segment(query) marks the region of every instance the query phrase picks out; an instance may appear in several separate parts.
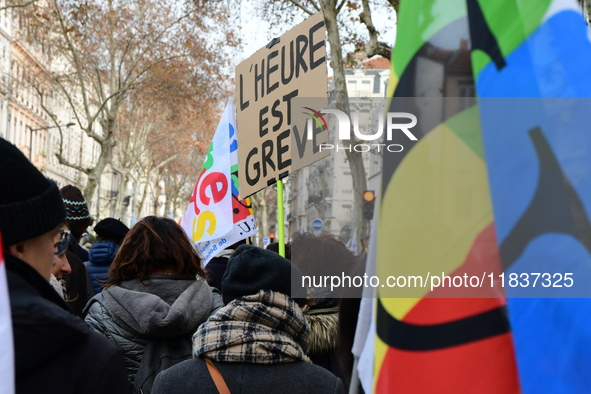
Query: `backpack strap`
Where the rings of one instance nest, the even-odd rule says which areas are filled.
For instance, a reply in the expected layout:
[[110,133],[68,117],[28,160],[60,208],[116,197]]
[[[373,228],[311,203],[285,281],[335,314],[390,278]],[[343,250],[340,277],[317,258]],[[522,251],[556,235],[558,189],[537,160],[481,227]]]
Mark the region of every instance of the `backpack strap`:
[[212,379],[219,393],[220,394],[231,394],[227,385],[221,373],[214,364],[212,360],[208,358],[204,358],[209,372]]

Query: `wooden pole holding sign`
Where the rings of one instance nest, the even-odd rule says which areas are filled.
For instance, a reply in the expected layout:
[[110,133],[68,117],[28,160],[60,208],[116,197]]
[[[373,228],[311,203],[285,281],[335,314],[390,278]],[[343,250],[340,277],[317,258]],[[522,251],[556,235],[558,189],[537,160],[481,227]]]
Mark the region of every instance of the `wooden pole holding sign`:
[[277,218],[278,223],[277,227],[277,231],[279,246],[279,254],[283,257],[285,257],[285,247],[284,224],[284,210],[283,203],[284,205],[283,190],[283,180],[281,179],[277,181],[277,205],[278,209]]

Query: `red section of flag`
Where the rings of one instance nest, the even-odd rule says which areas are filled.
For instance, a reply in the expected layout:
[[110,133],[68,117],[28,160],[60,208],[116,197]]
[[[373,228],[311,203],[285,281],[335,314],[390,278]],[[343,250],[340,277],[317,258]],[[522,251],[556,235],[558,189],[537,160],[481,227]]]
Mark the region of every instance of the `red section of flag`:
[[246,219],[252,214],[248,207],[246,205],[246,200],[243,200],[239,202],[236,198],[232,198],[233,218],[234,223],[236,223]]
[[469,393],[490,394],[507,394],[520,392],[515,359],[513,352],[512,336],[509,332],[467,344],[431,351],[406,351],[389,348],[383,362],[376,386],[376,393],[388,393],[395,392],[399,393],[428,394],[436,393],[443,394]]
[[[479,340],[442,349],[414,351],[404,350],[389,347],[381,367],[376,386],[376,393],[386,393],[394,391],[401,393],[469,393],[500,394],[520,392],[517,370],[511,333],[503,333]],[[435,325],[447,323],[478,315],[506,305],[502,288],[491,289],[489,281],[475,294],[493,296],[498,298],[442,298],[462,294],[457,288],[449,289],[437,288],[416,304],[403,319],[403,322],[418,325]],[[493,272],[493,277],[501,272],[500,261],[494,227],[494,223],[490,223],[476,238],[463,264],[447,276],[477,276],[481,279],[484,272],[487,276]]]
[[503,306],[507,303],[504,299],[492,298],[440,298],[436,299],[432,298],[423,298],[417,304],[403,319],[405,323],[420,325],[433,325],[446,323],[477,315]]
[[[446,275],[451,277],[468,275],[468,277],[475,276],[481,279],[484,275],[485,282],[483,286],[475,288],[469,287],[456,288],[442,287],[437,288],[428,294],[403,318],[404,322],[413,324],[428,325],[445,323],[476,315],[505,305],[504,292],[500,286],[500,282],[496,280],[501,272],[500,260],[495,232],[494,223],[490,223],[476,238],[463,264],[458,269]],[[489,274],[492,273],[495,280],[495,288],[491,287]],[[492,298],[458,298],[456,297],[490,297]],[[432,272],[431,275],[441,275],[441,273]]]

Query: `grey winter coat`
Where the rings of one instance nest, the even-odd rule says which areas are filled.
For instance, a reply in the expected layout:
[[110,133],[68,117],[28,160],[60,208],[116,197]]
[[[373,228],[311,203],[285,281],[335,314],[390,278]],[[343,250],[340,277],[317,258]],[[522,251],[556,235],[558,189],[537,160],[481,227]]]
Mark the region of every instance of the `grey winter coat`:
[[118,346],[123,353],[129,380],[133,383],[146,345],[151,338],[165,338],[185,335],[189,338],[207,318],[223,305],[221,294],[217,290],[210,287],[205,280],[194,280],[187,276],[149,275],[142,284],[139,279],[123,282],[119,285],[108,287],[91,299],[85,309],[85,321],[95,330],[103,334]]
[[[341,380],[322,367],[306,362],[297,362],[277,364],[261,364],[221,362],[213,361],[222,375],[231,393],[250,394],[270,393],[293,394],[344,394],[344,390]],[[208,371],[205,361],[201,358],[194,358],[176,365],[158,374],[154,383],[152,394],[217,394],[218,392]]]

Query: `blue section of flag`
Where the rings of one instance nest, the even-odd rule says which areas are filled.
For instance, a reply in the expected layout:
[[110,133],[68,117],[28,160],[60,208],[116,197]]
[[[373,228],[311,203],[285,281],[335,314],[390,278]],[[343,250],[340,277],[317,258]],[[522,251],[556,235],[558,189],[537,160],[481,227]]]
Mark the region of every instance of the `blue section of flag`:
[[590,299],[510,299],[509,312],[512,327],[521,386],[523,393],[589,393],[591,389],[591,374],[589,374],[589,366],[591,362],[591,336],[589,328],[591,324],[591,314],[587,313],[590,306]]
[[588,71],[591,64],[591,44],[587,36],[587,28],[580,14],[571,10],[566,10],[551,17],[535,31],[517,48],[506,58],[507,66],[499,71],[492,62],[478,74],[477,86],[479,97],[589,97],[591,90],[591,75]]
[[[591,47],[586,26],[577,12],[566,10],[550,17],[517,48],[505,58],[507,66],[498,71],[492,62],[478,75],[477,86],[481,115],[483,137],[498,240],[500,247],[512,237],[520,237],[513,230],[527,213],[536,198],[544,167],[532,140],[532,130],[538,128],[562,171],[564,183],[569,185],[580,200],[582,212],[569,205],[570,221],[576,222],[591,212],[591,141],[588,118],[591,106]],[[580,238],[564,233],[549,231],[531,238],[507,271],[505,285],[521,384],[524,393],[591,393],[591,376],[588,372],[591,356],[591,298],[510,298],[520,296],[551,297],[562,296],[589,297],[591,290],[591,254]],[[508,284],[508,275],[534,272],[558,274],[573,273],[574,286],[570,288],[543,287],[539,282],[536,289],[510,288]],[[551,216],[552,204],[536,212],[538,217]],[[557,183],[557,188],[565,186]]]

